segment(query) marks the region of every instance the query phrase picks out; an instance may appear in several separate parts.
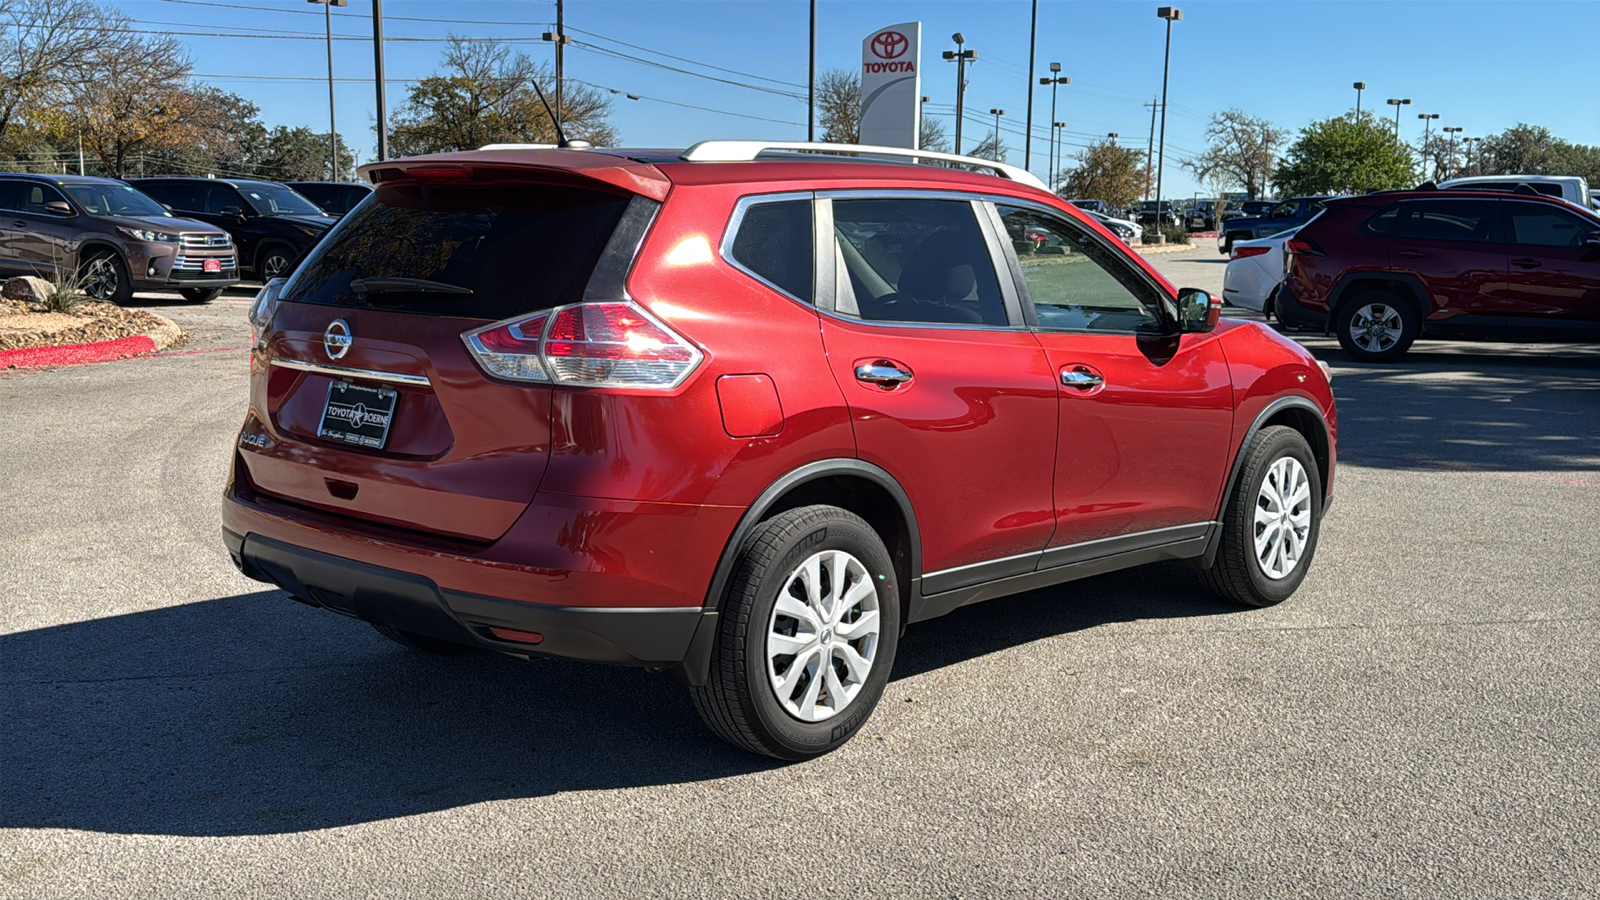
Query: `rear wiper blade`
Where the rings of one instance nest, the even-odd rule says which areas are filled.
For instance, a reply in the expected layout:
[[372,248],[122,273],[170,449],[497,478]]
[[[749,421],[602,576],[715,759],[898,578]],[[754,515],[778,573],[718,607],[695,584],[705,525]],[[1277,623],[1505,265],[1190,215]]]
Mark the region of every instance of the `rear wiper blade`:
[[369,277],[354,279],[348,285],[356,297],[365,297],[370,294],[401,293],[439,293],[465,295],[470,295],[474,293],[472,289],[456,285],[423,279],[396,277]]

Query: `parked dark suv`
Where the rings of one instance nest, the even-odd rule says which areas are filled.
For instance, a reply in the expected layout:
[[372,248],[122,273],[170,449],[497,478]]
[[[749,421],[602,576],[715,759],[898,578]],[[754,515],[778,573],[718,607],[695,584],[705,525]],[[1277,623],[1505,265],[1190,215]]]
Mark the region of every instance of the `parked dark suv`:
[[209,302],[238,279],[235,249],[226,232],[200,221],[177,217],[149,197],[122,181],[98,177],[0,173],[0,269],[4,274],[49,276],[59,269],[78,274],[83,292],[106,302],[126,303],[135,291],[177,291],[192,302]]
[[755,752],[802,760],[841,745],[867,720],[889,677],[903,626],[979,601],[1157,560],[1190,559],[1214,592],[1246,605],[1270,605],[1290,597],[1309,569],[1335,466],[1335,408],[1325,369],[1300,346],[1259,323],[1218,319],[1221,303],[1200,290],[1177,291],[1102,227],[1015,166],[945,155],[1008,177],[880,160],[927,152],[861,147],[875,158],[828,158],[829,146],[724,141],[682,151],[496,149],[378,162],[362,168],[377,190],[285,280],[268,284],[249,314],[255,337],[247,416],[238,437],[223,515],[225,547],[240,569],[306,603],[366,620],[396,642],[437,653],[476,648],[659,668],[689,684],[700,715],[724,739]]
[[128,180],[133,184],[176,212],[220,227],[230,234],[238,248],[240,264],[245,275],[263,281],[287,272],[324,235],[336,220],[300,194],[279,183],[256,180],[163,176]]
[[1224,255],[1231,255],[1232,247],[1236,241],[1257,239],[1270,236],[1305,223],[1321,212],[1328,197],[1299,197],[1273,202],[1270,207],[1255,216],[1248,215],[1225,220],[1218,238],[1218,249]]
[[373,193],[372,186],[362,183],[296,181],[284,183],[310,200],[330,216],[341,217]]
[[1488,193],[1477,190],[1417,190],[1329,200],[1325,214],[1304,227],[1287,243],[1288,273],[1274,300],[1276,314],[1284,324],[1333,329],[1345,350],[1360,360],[1382,361],[1400,357],[1417,337],[1576,341],[1600,340],[1600,217],[1563,201],[1533,193]]

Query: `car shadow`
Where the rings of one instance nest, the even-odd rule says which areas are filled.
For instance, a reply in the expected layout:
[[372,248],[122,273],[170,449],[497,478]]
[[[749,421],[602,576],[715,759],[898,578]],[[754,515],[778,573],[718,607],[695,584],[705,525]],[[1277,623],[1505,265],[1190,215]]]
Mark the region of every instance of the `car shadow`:
[[[176,292],[140,292],[135,294],[123,305],[127,308],[203,307],[205,304],[189,301]],[[260,289],[255,285],[240,285],[225,289],[217,299],[252,299]]]
[[[684,687],[646,671],[550,660],[532,663],[484,652],[437,658],[393,645],[359,623],[296,604],[280,591],[264,591],[0,636],[0,659],[6,660],[0,705],[6,724],[0,747],[0,828],[71,828],[113,833],[218,836],[299,832],[418,814],[492,800],[727,778],[781,765],[723,745],[700,724]],[[1216,614],[1234,609],[1201,595],[1195,575],[1179,566],[1159,566],[1101,577],[985,604],[909,629],[893,674],[904,678],[1037,640],[1127,619]]]

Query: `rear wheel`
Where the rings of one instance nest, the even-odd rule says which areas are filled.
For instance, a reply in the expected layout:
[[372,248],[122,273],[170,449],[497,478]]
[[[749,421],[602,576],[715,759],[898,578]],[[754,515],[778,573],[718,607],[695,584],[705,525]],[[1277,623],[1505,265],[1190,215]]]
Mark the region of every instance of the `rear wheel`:
[[1239,240],[1249,239],[1245,235],[1231,234],[1226,235],[1220,252],[1224,255],[1230,256],[1234,243]]
[[223,288],[182,288],[179,292],[186,301],[193,303],[209,303],[223,293]]
[[830,751],[845,743],[869,717],[883,693],[894,659],[900,627],[899,598],[891,559],[881,539],[863,519],[838,507],[817,505],[786,511],[763,523],[745,543],[724,604],[707,684],[692,689],[695,706],[706,723],[721,738],[745,750],[785,760],[804,760]]
[[1367,291],[1342,303],[1337,313],[1336,326],[1337,337],[1344,350],[1360,361],[1383,362],[1396,359],[1403,355],[1415,339],[1419,330],[1419,319],[1411,304],[1398,295],[1388,291]]
[[376,631],[395,642],[412,649],[438,655],[454,655],[474,649],[470,646],[401,630],[385,624],[371,623]]
[[98,251],[89,256],[79,268],[80,289],[95,300],[123,305],[132,298],[131,281],[126,266],[118,255],[110,251]]
[[1303,580],[1312,561],[1320,530],[1322,499],[1319,471],[1309,445],[1300,433],[1286,426],[1270,426],[1259,431],[1244,448],[1245,462],[1224,512],[1219,550],[1211,568],[1201,571],[1202,580],[1212,593],[1235,602],[1258,607],[1274,605],[1290,597]]

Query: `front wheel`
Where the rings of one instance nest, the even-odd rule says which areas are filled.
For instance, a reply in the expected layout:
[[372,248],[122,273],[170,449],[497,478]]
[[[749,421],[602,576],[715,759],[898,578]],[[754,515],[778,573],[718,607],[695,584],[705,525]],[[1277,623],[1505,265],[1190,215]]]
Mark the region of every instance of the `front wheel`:
[[1387,291],[1368,291],[1341,304],[1336,321],[1336,333],[1342,348],[1358,360],[1373,362],[1387,362],[1401,357],[1416,338],[1420,324],[1417,314],[1411,305],[1399,296]]
[[691,690],[697,711],[718,737],[751,752],[794,762],[822,755],[845,743],[870,716],[885,688],[894,659],[900,627],[898,588],[892,562],[882,540],[862,518],[837,507],[818,505],[786,511],[761,524],[745,544],[724,603],[707,684]]
[[1322,495],[1319,471],[1309,445],[1300,433],[1286,426],[1270,426],[1259,431],[1244,448],[1245,462],[1225,508],[1220,545],[1212,566],[1200,572],[1204,584],[1215,595],[1250,606],[1263,607],[1276,604],[1291,596],[1303,580],[1313,558],[1320,531]]
[[294,256],[291,250],[287,246],[276,244],[271,244],[262,249],[259,256],[257,267],[257,273],[260,279],[264,283],[274,278],[287,275],[294,262]]
[[179,292],[186,301],[193,303],[209,303],[222,294],[223,288],[182,288]]
[[131,280],[126,266],[118,255],[108,251],[102,251],[89,257],[82,265],[79,272],[80,288],[83,293],[98,301],[124,305],[132,298]]

